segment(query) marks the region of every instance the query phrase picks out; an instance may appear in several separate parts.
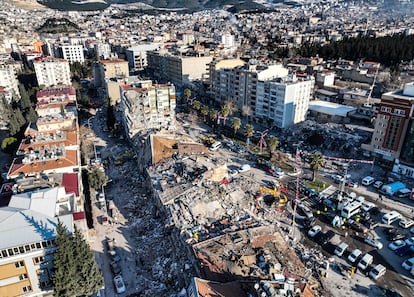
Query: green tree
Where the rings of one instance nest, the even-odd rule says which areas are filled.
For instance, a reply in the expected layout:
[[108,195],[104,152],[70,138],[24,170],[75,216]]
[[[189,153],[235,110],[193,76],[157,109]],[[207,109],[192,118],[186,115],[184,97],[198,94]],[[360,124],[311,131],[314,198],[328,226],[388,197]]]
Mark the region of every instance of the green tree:
[[209,109],[207,105],[202,105],[200,111],[203,116],[203,120],[206,121],[206,117],[209,113]]
[[14,148],[16,148],[17,140],[16,138],[12,137],[6,137],[8,138],[4,138],[1,144],[1,148],[4,152],[11,153],[13,152]]
[[313,172],[313,181],[315,181],[317,173],[322,166],[324,162],[323,155],[319,152],[316,151],[312,153],[310,162],[310,166]]
[[93,188],[97,190],[102,188],[102,186],[106,183],[108,179],[104,172],[98,168],[97,167],[93,167],[89,172],[88,177],[88,181],[90,186]]
[[29,108],[30,106],[31,108],[31,103],[29,94],[27,90],[26,89],[23,84],[19,84],[19,86],[18,86],[21,98],[20,101],[21,108],[24,110]]
[[54,289],[54,297],[70,297],[76,295],[77,281],[77,275],[75,257],[74,257],[72,241],[71,236],[68,232],[65,226],[59,220],[56,230],[56,249],[54,255],[52,284]]
[[84,239],[82,233],[75,226],[73,238],[73,247],[74,257],[76,265],[76,269],[77,285],[76,295],[85,295],[89,296],[103,287],[104,283],[102,275],[96,262],[93,253]]
[[197,111],[197,112],[200,111],[201,107],[201,105],[200,101],[196,100],[195,99],[192,103],[192,105],[193,109]]
[[273,156],[273,155],[276,151],[279,144],[279,142],[278,138],[274,136],[270,136],[267,141],[267,144],[269,149],[270,155],[271,160]]
[[36,122],[38,118],[38,114],[37,113],[32,106],[31,106],[26,113],[25,117],[27,122]]
[[250,124],[246,124],[244,127],[244,135],[247,136],[245,137],[250,139],[253,136],[254,132],[254,127]]
[[184,95],[186,98],[187,103],[190,98],[192,93],[190,89],[186,88],[184,91]]
[[237,132],[241,127],[241,122],[240,118],[237,117],[233,117],[231,120],[231,126],[234,132],[234,137],[236,136]]

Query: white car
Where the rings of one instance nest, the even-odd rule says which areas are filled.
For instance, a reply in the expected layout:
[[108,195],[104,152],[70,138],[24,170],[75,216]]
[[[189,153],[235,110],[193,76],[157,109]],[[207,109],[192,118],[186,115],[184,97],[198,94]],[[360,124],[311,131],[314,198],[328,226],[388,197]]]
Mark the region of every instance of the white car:
[[393,251],[406,245],[406,242],[403,240],[398,240],[394,241],[388,244],[388,248]]
[[230,177],[234,177],[238,175],[239,171],[238,173],[238,170],[230,170],[229,169],[228,174]]
[[352,251],[348,257],[348,261],[352,263],[355,263],[359,257],[360,257],[362,253],[361,250],[357,249],[356,249]]
[[382,249],[383,248],[383,244],[379,241],[370,237],[366,237],[365,239],[364,237],[364,242],[378,249]]
[[411,238],[405,239],[405,243],[410,246],[413,246],[414,244],[414,237],[409,237]]
[[413,268],[414,262],[414,257],[412,258],[410,258],[406,260],[403,262],[402,262],[401,266],[406,270],[411,270],[412,266]]
[[386,273],[386,269],[383,265],[379,264],[378,264],[369,272],[369,276],[373,279],[375,280],[381,277]]
[[247,164],[244,164],[243,166],[242,164],[238,170],[240,172],[246,172],[250,170],[251,168],[251,166]]
[[316,225],[312,227],[308,232],[308,236],[312,238],[316,236],[319,232],[321,232],[322,229],[320,225]]
[[374,186],[375,188],[380,189],[382,187],[383,183],[382,181],[377,181],[373,184],[373,188]]
[[125,285],[124,282],[122,278],[123,277],[119,275],[114,277],[114,282],[117,293],[122,293],[126,291]]
[[404,218],[399,221],[399,226],[405,229],[407,229],[413,226],[414,226],[414,221],[410,219]]

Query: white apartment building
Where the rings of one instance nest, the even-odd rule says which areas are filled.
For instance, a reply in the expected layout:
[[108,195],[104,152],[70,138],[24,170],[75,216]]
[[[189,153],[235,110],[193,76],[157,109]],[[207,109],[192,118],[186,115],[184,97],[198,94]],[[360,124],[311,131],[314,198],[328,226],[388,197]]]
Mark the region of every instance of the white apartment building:
[[11,98],[15,97],[16,99],[20,98],[20,92],[19,92],[17,76],[16,69],[13,65],[3,63],[1,64],[0,65],[0,87],[4,87],[3,91],[7,91],[6,92],[5,96],[8,100],[10,104]]
[[278,127],[285,128],[305,120],[310,98],[312,97],[315,82],[313,77],[303,77],[299,78],[292,75],[288,75],[289,71],[280,64],[273,65],[250,65],[232,68],[223,68],[218,70],[215,75],[214,92],[215,100],[221,104],[227,100],[232,100],[240,111],[245,106],[250,107],[253,112],[253,118],[264,122],[270,120]]
[[37,79],[38,85],[51,86],[60,84],[67,85],[71,85],[70,71],[69,64],[67,60],[49,57],[45,57],[34,61],[34,66]]
[[286,76],[288,77],[267,81],[258,81],[257,86],[255,113],[256,118],[267,120],[272,120],[274,125],[280,128],[287,128],[297,123],[304,121],[308,110],[309,102],[312,97],[315,81],[313,76],[299,78],[293,75]]
[[98,60],[101,59],[109,59],[111,56],[111,46],[107,43],[98,43],[94,45],[94,47],[95,55]]
[[131,69],[142,70],[148,65],[147,58],[147,52],[150,51],[158,50],[159,49],[159,45],[153,44],[141,44],[143,45],[138,45],[131,47],[126,50],[126,55],[128,62],[129,68]]
[[171,84],[162,85],[158,84],[153,86],[151,85],[137,87],[129,86],[121,86],[121,109],[123,113],[123,123],[126,134],[131,139],[140,134],[155,129],[175,129],[175,123],[174,125],[176,101],[175,86]]
[[76,62],[83,63],[85,60],[84,56],[83,47],[82,45],[60,45],[59,48],[60,57],[72,63]]
[[235,39],[234,35],[233,35],[228,32],[221,36],[221,44],[222,44],[224,48],[231,48],[235,46],[236,45],[235,40]]

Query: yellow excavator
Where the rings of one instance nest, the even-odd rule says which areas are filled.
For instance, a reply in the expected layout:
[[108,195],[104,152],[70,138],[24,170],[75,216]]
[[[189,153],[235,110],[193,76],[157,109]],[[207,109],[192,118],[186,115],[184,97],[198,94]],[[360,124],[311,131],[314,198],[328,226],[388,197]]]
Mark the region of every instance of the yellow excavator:
[[288,200],[286,196],[285,195],[280,193],[281,191],[281,187],[276,188],[272,189],[265,187],[260,187],[259,190],[262,195],[266,194],[270,194],[271,195],[276,199],[278,199],[278,206],[279,208],[284,207]]

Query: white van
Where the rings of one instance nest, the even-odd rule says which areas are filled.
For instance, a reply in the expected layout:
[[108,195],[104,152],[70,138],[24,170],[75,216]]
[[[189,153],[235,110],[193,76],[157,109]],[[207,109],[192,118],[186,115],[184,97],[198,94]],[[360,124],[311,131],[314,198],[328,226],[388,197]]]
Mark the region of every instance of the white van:
[[375,182],[375,178],[374,178],[370,176],[367,176],[362,179],[362,184],[368,186],[374,183]]
[[364,203],[363,201],[361,208],[364,212],[368,212],[377,205],[374,204],[374,203],[369,202],[365,201]]
[[217,141],[213,143],[209,148],[209,150],[214,151],[218,150],[222,145],[223,144],[219,141]]
[[373,256],[367,253],[368,254],[365,254],[359,262],[357,266],[362,270],[366,270],[368,267],[373,261]]
[[348,247],[348,244],[344,242],[341,242],[335,249],[334,251],[335,255],[339,256],[340,257],[341,257]]
[[379,264],[378,264],[369,272],[369,276],[373,279],[375,280],[379,278],[385,274],[386,273],[386,269],[383,265]]
[[389,225],[398,220],[402,218],[402,215],[396,211],[392,211],[390,212],[385,214],[382,218],[382,222]]

